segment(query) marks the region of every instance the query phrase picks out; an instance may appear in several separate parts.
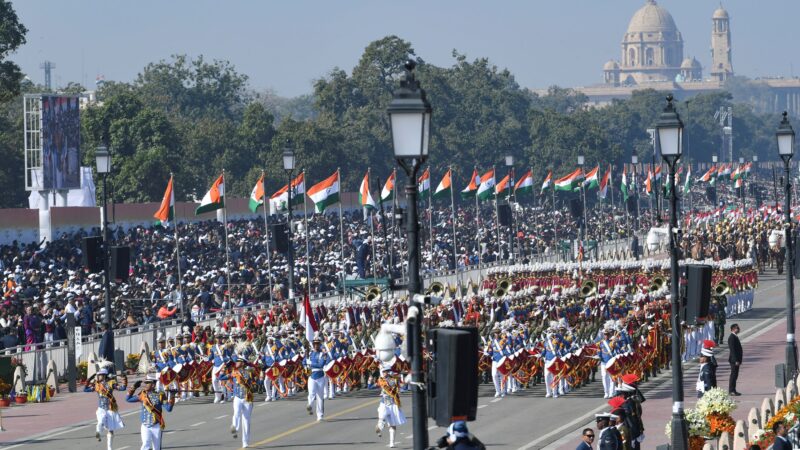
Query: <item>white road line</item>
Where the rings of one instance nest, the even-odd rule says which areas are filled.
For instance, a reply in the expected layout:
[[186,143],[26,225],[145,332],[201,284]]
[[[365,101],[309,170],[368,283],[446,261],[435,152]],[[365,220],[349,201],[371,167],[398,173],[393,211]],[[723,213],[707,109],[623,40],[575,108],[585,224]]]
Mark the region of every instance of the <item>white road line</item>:
[[190,425],[192,427],[198,426],[206,423],[207,422],[203,421],[201,422],[200,422]]
[[221,419],[225,418],[227,417],[227,413],[226,415],[222,415],[217,417],[214,418],[218,420]]
[[124,450],[130,448],[130,446],[124,446],[117,449],[118,450]]
[[492,400],[491,399],[491,403],[493,403],[498,402],[502,400],[502,398],[497,398]]
[[479,409],[484,408],[488,406],[489,405],[483,404],[485,405],[480,405],[476,408]]
[[437,428],[437,426],[430,426],[429,428],[428,426],[428,431],[430,431]]

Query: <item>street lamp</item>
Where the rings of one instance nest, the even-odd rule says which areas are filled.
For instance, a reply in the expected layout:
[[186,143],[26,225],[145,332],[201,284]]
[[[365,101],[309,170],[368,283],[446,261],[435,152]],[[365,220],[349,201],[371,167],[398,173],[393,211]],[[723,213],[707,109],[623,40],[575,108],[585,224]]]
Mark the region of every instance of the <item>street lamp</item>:
[[509,242],[509,254],[512,261],[515,257],[515,253],[514,219],[514,212],[511,206],[515,200],[514,195],[514,187],[515,179],[513,166],[514,164],[514,159],[513,155],[507,155],[505,158],[505,164],[509,171],[509,196],[508,194],[511,218],[511,223],[509,227],[509,233],[510,237]]
[[288,213],[287,220],[288,227],[287,232],[288,243],[287,256],[287,260],[289,273],[288,280],[288,291],[289,299],[292,303],[293,309],[297,307],[294,292],[294,265],[292,221],[292,208],[293,192],[292,179],[295,168],[295,155],[293,150],[291,141],[287,139],[285,145],[282,155],[283,167],[287,174],[288,179],[287,190],[287,209]]
[[[583,213],[582,218],[579,229],[580,236],[579,237],[579,246],[582,247],[584,243],[586,236],[586,205],[585,198],[584,185],[585,184],[581,183],[580,190],[582,199],[583,209]],[[583,176],[583,167],[585,163],[585,157],[582,155],[577,155],[577,163]]]
[[416,63],[409,59],[405,64],[405,72],[401,79],[399,88],[394,92],[392,100],[387,109],[390,120],[392,139],[395,159],[409,177],[409,181],[406,185],[407,213],[408,270],[409,278],[408,287],[409,309],[407,321],[407,348],[411,360],[414,450],[425,450],[428,446],[427,413],[427,398],[423,387],[425,383],[422,370],[422,310],[412,299],[414,294],[422,293],[422,283],[419,270],[420,259],[416,177],[418,170],[428,157],[432,108],[428,102],[424,91],[415,77],[414,70]]
[[793,270],[793,241],[791,217],[791,190],[790,163],[794,153],[795,133],[788,119],[788,114],[784,111],[782,120],[776,132],[776,137],[779,154],[784,163],[785,175],[785,201],[784,205],[785,221],[784,225],[785,231],[785,258],[787,321],[786,354],[787,373],[793,375],[797,369],[797,349],[795,339]]
[[688,428],[683,409],[683,380],[680,343],[681,344],[679,308],[680,303],[679,294],[679,274],[676,235],[678,231],[677,206],[677,195],[675,187],[675,179],[676,165],[681,156],[683,124],[673,104],[673,97],[671,94],[666,97],[667,103],[656,125],[657,137],[662,156],[669,168],[670,208],[669,240],[670,262],[670,283],[672,334],[672,398],[673,402],[672,413],[672,432],[671,449],[676,450],[688,450]]
[[105,312],[104,319],[106,330],[103,338],[106,345],[104,347],[105,353],[103,357],[107,358],[111,356],[109,360],[113,361],[114,342],[113,335],[113,325],[111,305],[110,266],[110,237],[107,204],[107,177],[112,168],[112,160],[110,152],[106,146],[98,146],[95,153],[97,173],[102,176],[103,184],[103,216],[102,221],[104,266],[104,291],[105,289],[104,304]]

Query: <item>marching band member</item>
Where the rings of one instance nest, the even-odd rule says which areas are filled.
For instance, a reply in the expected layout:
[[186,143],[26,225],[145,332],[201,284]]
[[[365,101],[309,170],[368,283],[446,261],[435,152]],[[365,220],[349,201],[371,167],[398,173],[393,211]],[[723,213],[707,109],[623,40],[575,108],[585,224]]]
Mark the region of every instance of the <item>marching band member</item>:
[[87,385],[83,388],[85,392],[96,392],[98,396],[98,407],[96,411],[97,424],[95,436],[98,442],[101,441],[101,434],[105,428],[107,432],[107,449],[112,450],[114,431],[124,428],[122,419],[118,411],[118,405],[114,395],[114,390],[125,391],[126,387],[122,382],[118,387],[115,379],[108,379],[109,372],[108,365],[114,366],[112,362],[101,362],[99,371],[87,381]]
[[544,357],[545,361],[544,368],[544,378],[546,390],[545,398],[553,397],[557,399],[559,395],[558,390],[554,385],[554,374],[549,370],[557,360],[560,355],[559,355],[561,343],[558,335],[555,329],[555,324],[551,322],[550,329],[546,334],[544,340],[545,348]]
[[223,370],[231,359],[231,349],[224,343],[226,336],[220,329],[216,334],[216,344],[213,345],[210,351],[210,356],[213,362],[213,366],[211,374],[212,386],[215,397],[214,403],[223,403],[226,401],[224,388],[222,383],[219,378]]
[[312,406],[316,398],[316,409],[317,421],[322,421],[324,414],[324,383],[325,379],[324,374],[324,367],[330,360],[330,356],[326,348],[324,351],[321,343],[321,339],[316,335],[312,342],[313,348],[308,354],[305,361],[306,365],[311,371],[308,381],[308,398],[307,411],[309,415],[313,415]]
[[612,321],[607,321],[603,331],[603,337],[600,342],[600,369],[604,392],[604,398],[609,398],[613,397],[615,393],[614,384],[610,374],[607,370],[613,362],[612,358],[616,355],[615,346],[615,342],[612,336],[614,332]]
[[258,376],[253,368],[246,364],[246,359],[238,355],[234,355],[233,360],[235,365],[230,374],[220,376],[222,380],[233,380],[233,413],[231,429],[231,433],[235,439],[239,430],[242,429],[242,447],[246,448],[249,446],[250,430],[250,419],[253,407],[253,390],[257,388],[258,380]]
[[400,390],[401,384],[400,375],[392,372],[390,367],[383,365],[380,370],[380,377],[377,384],[381,389],[381,399],[378,409],[378,422],[376,426],[376,432],[380,438],[383,429],[387,426],[389,427],[389,448],[395,448],[395,436],[397,426],[402,425],[407,421],[401,409]]
[[492,365],[491,370],[495,393],[494,397],[496,398],[505,396],[505,390],[503,384],[504,375],[497,370],[504,356],[503,349],[501,342],[501,331],[499,323],[495,323],[493,330],[493,334],[488,353],[492,359]]
[[[163,430],[165,426],[165,422],[163,418],[163,409],[170,413],[173,408],[175,400],[173,396],[169,396],[163,392],[159,392],[155,390],[156,376],[148,374],[145,380],[137,382],[128,390],[126,400],[131,403],[142,402],[142,407],[140,411],[142,450],[160,450]],[[135,392],[141,385],[143,388],[139,394],[135,396]]]

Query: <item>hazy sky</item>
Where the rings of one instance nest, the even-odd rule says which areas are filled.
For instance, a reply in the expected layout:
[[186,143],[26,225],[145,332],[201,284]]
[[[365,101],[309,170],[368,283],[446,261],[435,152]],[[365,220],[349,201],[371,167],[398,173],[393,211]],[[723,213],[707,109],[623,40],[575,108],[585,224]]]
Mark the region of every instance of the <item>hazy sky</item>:
[[[295,0],[269,1],[263,0],[12,0],[18,15],[29,31],[26,44],[12,57],[35,82],[44,82],[40,63],[48,59],[57,65],[53,79],[57,87],[76,80],[93,89],[95,77],[100,73],[108,80],[131,81],[147,63],[181,54],[229,60],[250,79],[251,89],[274,88],[280,95],[293,96],[310,92],[312,81],[338,66],[351,71],[367,43],[393,33],[411,42],[417,54],[430,63],[446,67],[452,64],[451,50],[456,49],[470,58],[487,57],[498,67],[509,69],[523,87],[540,88],[555,84],[563,86],[586,85],[602,82],[602,65],[610,58],[619,59],[621,38],[633,13],[646,2],[642,0],[405,0],[401,1]],[[800,14],[800,0],[730,0],[723,2],[731,17],[734,72],[748,76],[788,76],[800,73],[800,33],[796,24]],[[685,41],[684,55],[696,57],[706,68],[710,63],[711,15],[720,2],[708,0],[664,0],[659,3],[670,11]]]

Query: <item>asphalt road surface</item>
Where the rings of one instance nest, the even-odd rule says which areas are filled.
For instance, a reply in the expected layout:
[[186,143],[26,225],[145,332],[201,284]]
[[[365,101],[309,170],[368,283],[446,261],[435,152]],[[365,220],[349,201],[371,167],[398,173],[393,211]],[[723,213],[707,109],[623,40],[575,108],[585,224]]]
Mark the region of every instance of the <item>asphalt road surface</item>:
[[[257,396],[251,423],[250,448],[315,449],[371,449],[388,447],[388,431],[379,439],[374,431],[379,394],[377,390],[359,390],[325,402],[325,421],[317,422],[305,409],[305,393],[275,402],[263,402],[263,396]],[[607,409],[606,402],[602,397],[602,384],[598,381],[557,399],[544,399],[544,385],[538,385],[502,399],[493,399],[493,387],[481,384],[477,421],[469,424],[469,429],[491,449],[535,449],[558,445],[589,421],[594,413]],[[232,403],[213,404],[213,397],[200,397],[187,402],[177,403],[172,413],[165,414],[166,425],[162,449],[240,449],[241,440],[232,438],[230,432]],[[761,280],[752,310],[733,320],[741,324],[743,337],[785,317],[784,277],[769,271]],[[4,449],[82,449],[105,448],[105,441],[98,443],[94,437],[94,422],[84,422],[56,430],[42,430],[41,434],[22,441],[0,444]],[[114,448],[118,450],[141,448],[137,410],[124,414],[125,428],[116,433]],[[398,429],[397,448],[413,449],[411,397],[405,393],[401,399],[408,423]],[[670,372],[663,373],[642,387],[645,393],[667,381]],[[429,440],[432,445],[444,433],[444,429],[429,421]],[[125,402],[120,392],[117,399]]]

